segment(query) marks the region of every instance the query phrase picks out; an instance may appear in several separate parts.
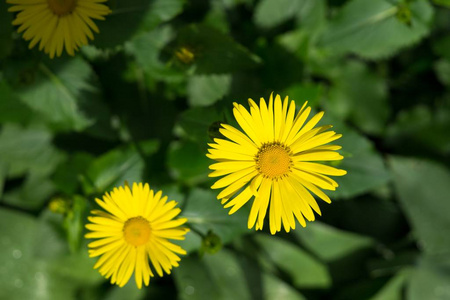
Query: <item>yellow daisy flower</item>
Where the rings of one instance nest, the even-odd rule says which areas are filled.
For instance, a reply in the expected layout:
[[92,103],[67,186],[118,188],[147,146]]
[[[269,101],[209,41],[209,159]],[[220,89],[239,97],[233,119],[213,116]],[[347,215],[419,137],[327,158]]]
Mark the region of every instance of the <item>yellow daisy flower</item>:
[[221,124],[220,132],[228,139],[214,139],[214,143],[208,144],[210,147],[208,157],[219,162],[209,166],[214,171],[208,175],[214,177],[226,176],[214,182],[213,189],[223,189],[217,196],[227,208],[232,207],[228,214],[233,214],[254,196],[253,203],[248,220],[248,228],[252,229],[256,222],[256,230],[261,230],[270,203],[269,214],[270,232],[274,234],[281,230],[282,224],[286,232],[295,228],[295,217],[304,228],[306,226],[305,217],[309,222],[315,219],[313,210],[320,215],[320,209],[311,192],[329,204],[331,199],[320,189],[335,190],[338,184],[326,175],[343,176],[346,171],[315,162],[340,160],[344,157],[336,152],[341,146],[327,144],[341,137],[333,131],[326,131],[333,126],[328,125],[314,128],[325,113],[320,112],[306,122],[311,110],[305,103],[295,117],[296,107],[294,100],[289,103],[287,96],[283,102],[278,94],[274,100],[271,94],[268,106],[262,97],[259,106],[249,98],[250,112],[242,105],[234,103],[233,113],[244,133],[227,124]]
[[39,50],[44,50],[52,59],[55,55],[61,56],[64,47],[68,54],[73,56],[75,50],[82,46],[88,44],[88,36],[92,41],[94,38],[92,31],[99,32],[98,28],[92,19],[104,20],[104,16],[112,12],[107,6],[100,3],[108,0],[6,0],[6,2],[14,5],[8,9],[9,12],[19,12],[11,24],[19,26],[18,33],[24,32],[23,37],[27,41],[31,40],[29,47],[31,50],[39,41]]
[[132,191],[128,186],[116,188],[110,193],[103,196],[103,200],[96,199],[97,203],[105,210],[94,210],[90,212],[94,215],[87,218],[91,222],[85,226],[92,232],[86,234],[86,238],[97,239],[88,245],[90,257],[101,256],[94,267],[104,276],[111,279],[111,283],[121,287],[126,284],[134,271],[135,280],[139,290],[142,286],[142,280],[147,287],[150,280],[154,275],[149,263],[159,276],[163,276],[163,271],[170,275],[172,267],[177,267],[180,260],[178,254],[186,255],[186,251],[179,246],[168,241],[168,239],[183,240],[189,229],[180,226],[187,222],[186,218],[173,219],[182,211],[175,207],[178,203],[174,201],[167,202],[167,196],[162,197],[162,191],[155,192],[147,185],[133,183]]

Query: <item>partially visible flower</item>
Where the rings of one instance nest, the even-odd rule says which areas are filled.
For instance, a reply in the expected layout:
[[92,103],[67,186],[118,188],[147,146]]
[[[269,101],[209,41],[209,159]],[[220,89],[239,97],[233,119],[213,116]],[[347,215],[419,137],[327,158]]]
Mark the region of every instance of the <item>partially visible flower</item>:
[[309,221],[315,221],[313,210],[320,215],[321,211],[312,193],[330,204],[330,198],[320,189],[335,190],[338,184],[327,175],[340,176],[345,175],[346,171],[316,162],[340,160],[344,158],[337,151],[342,147],[327,144],[342,137],[333,131],[327,131],[331,125],[315,127],[322,117],[324,112],[318,113],[307,122],[311,109],[305,103],[297,114],[295,101],[288,102],[288,96],[282,101],[278,94],[274,100],[271,94],[268,105],[262,97],[259,106],[249,98],[250,112],[240,104],[234,103],[233,113],[243,132],[227,124],[222,124],[220,131],[227,139],[216,138],[210,146],[208,157],[218,162],[209,166],[214,171],[208,175],[214,177],[225,176],[214,183],[212,189],[224,189],[217,195],[226,209],[230,207],[229,215],[234,213],[254,197],[248,221],[248,229],[256,225],[256,230],[262,229],[266,214],[269,209],[270,232],[274,234],[281,230],[282,224],[286,232],[295,229],[295,217],[302,226],[306,226],[305,218]]
[[98,28],[92,19],[104,20],[104,16],[112,12],[106,5],[101,3],[107,0],[6,0],[6,2],[14,5],[7,11],[14,12],[19,12],[11,24],[19,26],[18,31],[19,33],[23,32],[23,38],[30,42],[29,47],[30,49],[39,43],[39,50],[44,50],[52,59],[55,56],[61,56],[64,47],[68,54],[73,56],[76,51],[82,46],[88,44],[88,38],[93,40],[94,38],[92,31],[99,33]]
[[132,191],[128,186],[113,189],[112,193],[107,193],[103,196],[103,200],[96,199],[97,203],[105,210],[94,210],[90,212],[94,215],[87,218],[91,222],[85,226],[92,232],[86,234],[86,238],[97,239],[88,245],[90,257],[100,257],[94,267],[106,278],[110,278],[111,283],[122,287],[127,283],[134,271],[135,280],[139,290],[142,286],[142,281],[147,286],[155,270],[159,276],[163,276],[163,272],[170,274],[172,267],[177,267],[180,260],[178,254],[186,254],[185,250],[169,241],[169,239],[176,240],[183,240],[189,229],[181,226],[188,220],[184,218],[173,219],[182,211],[175,207],[178,203],[174,201],[167,202],[167,196],[162,197],[162,191],[155,192],[147,185],[133,183]]

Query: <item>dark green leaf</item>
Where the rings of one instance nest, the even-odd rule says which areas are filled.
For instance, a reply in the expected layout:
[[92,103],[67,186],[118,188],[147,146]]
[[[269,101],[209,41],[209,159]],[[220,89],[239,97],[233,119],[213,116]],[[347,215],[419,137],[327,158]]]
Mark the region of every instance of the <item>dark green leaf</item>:
[[307,253],[299,247],[280,238],[261,234],[256,235],[256,240],[263,249],[263,253],[280,269],[290,275],[293,281],[294,286],[298,288],[325,288],[331,286],[331,279],[326,266]]
[[356,251],[365,248],[373,246],[373,242],[370,238],[353,233],[340,230],[316,221],[316,222],[311,223],[305,228],[294,231],[296,235],[306,247],[324,261],[332,261],[350,255]]
[[[110,151],[94,160],[86,171],[85,178],[83,186],[86,193],[94,193],[92,192],[102,193],[111,190],[113,187],[122,186],[126,180],[130,183],[142,181],[142,175],[144,168],[144,163],[143,158],[135,147],[131,145],[131,147],[115,149]],[[147,141],[147,150],[145,154],[149,155],[157,151],[158,145],[157,141]]]
[[198,188],[194,188],[190,193],[182,213],[182,215],[188,219],[188,223],[205,235],[210,231],[219,236],[224,244],[227,244],[235,238],[246,233],[251,233],[247,228],[248,209],[242,208],[232,215],[228,215],[227,210],[223,208],[220,202],[216,197],[217,193],[210,190],[205,190]]
[[17,93],[21,100],[38,113],[43,116],[45,120],[59,128],[66,130],[82,130],[92,124],[94,120],[89,119],[81,109],[87,94],[96,91],[94,86],[89,82],[93,75],[91,67],[83,60],[78,57],[72,59],[47,62],[48,63],[41,62],[36,70],[32,84],[26,86],[20,89]]
[[299,0],[261,0],[255,8],[254,21],[259,27],[268,28],[276,26],[294,17],[302,7],[309,1]]
[[182,264],[174,271],[175,279],[179,292],[180,299],[250,299],[250,291],[245,279],[243,268],[232,252],[223,250],[214,255],[205,255],[202,259],[192,256],[184,259]]
[[32,112],[25,104],[21,102],[17,96],[7,84],[5,81],[0,81],[0,123],[10,122],[14,122],[23,123],[30,119]]
[[342,119],[349,119],[362,130],[370,134],[376,134],[380,135],[383,131],[389,115],[389,109],[387,95],[387,86],[383,78],[371,72],[363,63],[357,62],[349,62],[339,68],[338,73],[333,76],[334,86],[330,91],[329,99],[326,103],[329,111],[331,110]]
[[444,300],[450,298],[450,258],[449,254],[432,257],[423,257],[419,262],[417,266],[412,272],[410,281],[407,287],[406,293],[407,299],[416,300],[426,299],[433,300]]
[[217,75],[195,75],[189,78],[187,86],[188,101],[191,106],[207,106],[213,104],[224,97],[228,93],[231,86],[231,76],[227,74]]
[[211,171],[207,168],[212,161],[206,157],[206,151],[202,149],[207,148],[203,145],[199,145],[196,143],[186,141],[184,142],[175,142],[171,144],[168,154],[168,165],[174,178],[188,185],[193,185],[197,183],[206,181],[208,179],[207,174]]
[[400,21],[396,16],[399,9],[395,4],[385,0],[352,0],[345,5],[334,19],[330,23],[321,40],[321,45],[334,52],[344,53],[349,52],[368,58],[373,59],[385,58],[394,54],[402,48],[409,46],[419,41],[428,34],[433,14],[433,8],[427,1],[423,0],[412,1],[408,4],[411,11],[411,26]]
[[194,54],[193,62],[196,74],[218,74],[225,73],[252,68],[258,65],[260,59],[241,45],[237,43],[227,35],[214,29],[199,25],[192,25],[179,31],[176,42],[177,49],[185,48]]
[[334,143],[343,146],[342,152],[345,158],[335,165],[347,171],[347,175],[333,178],[338,182],[339,186],[335,191],[329,193],[330,197],[335,198],[349,198],[374,190],[387,183],[390,179],[389,173],[380,154],[376,152],[371,141],[347,127],[335,119],[325,116],[321,124],[333,124],[333,130],[340,133],[344,136]]
[[441,228],[447,228],[450,224],[450,220],[447,213],[450,209],[450,202],[447,201],[447,197],[450,193],[450,172],[445,168],[437,164],[421,160],[398,157],[391,157],[389,161],[393,174],[395,187],[402,206],[414,230],[420,248],[429,254],[446,253],[450,251],[450,236]]

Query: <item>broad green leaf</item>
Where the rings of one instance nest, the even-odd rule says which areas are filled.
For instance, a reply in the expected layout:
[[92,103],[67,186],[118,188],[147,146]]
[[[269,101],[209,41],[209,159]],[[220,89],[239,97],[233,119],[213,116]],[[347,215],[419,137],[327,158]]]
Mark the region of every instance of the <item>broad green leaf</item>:
[[10,122],[19,123],[23,123],[30,119],[32,113],[31,109],[24,104],[20,100],[17,96],[7,84],[6,82],[0,80],[0,123]]
[[420,0],[409,2],[408,4],[411,15],[410,25],[399,20],[396,15],[399,11],[399,7],[393,2],[385,0],[351,0],[353,1],[347,2],[335,18],[329,23],[328,28],[322,37],[320,45],[328,49],[334,53],[353,53],[366,58],[373,59],[385,58],[394,54],[403,48],[415,44],[423,38],[429,33],[429,29],[433,15],[433,9],[427,0]]
[[184,48],[189,50],[193,55],[192,63],[194,66],[196,74],[220,74],[243,70],[255,67],[260,63],[260,59],[244,47],[236,42],[228,35],[214,29],[199,25],[192,25],[182,29],[178,32],[178,36],[175,42],[175,46],[177,50]]
[[188,185],[193,185],[198,183],[207,181],[208,179],[207,175],[211,171],[207,168],[211,163],[210,159],[206,157],[206,151],[204,150],[205,146],[189,141],[184,141],[180,142],[173,142],[170,146],[168,152],[168,164],[171,173],[174,178]]
[[446,60],[450,61],[450,35],[445,35],[445,36],[437,40],[433,41],[433,52],[437,55],[441,56],[441,57],[446,59]]
[[448,254],[432,257],[423,257],[418,263],[418,264],[411,274],[411,278],[407,286],[406,295],[407,299],[412,300],[420,300],[424,299],[431,300],[442,300],[449,299],[450,295],[450,256]]
[[80,196],[74,195],[72,206],[67,214],[66,214],[64,222],[64,227],[66,231],[68,243],[73,254],[80,249],[81,240],[84,227],[84,222],[86,210],[86,199]]
[[441,83],[447,86],[450,86],[450,61],[445,59],[441,59],[434,64],[434,68],[437,76]]
[[16,207],[35,210],[41,208],[44,204],[55,193],[55,189],[54,185],[49,178],[43,176],[39,174],[33,173],[27,176],[23,184],[5,193],[3,198],[4,202]]
[[406,283],[410,276],[410,270],[406,269],[407,270],[402,270],[385,284],[381,290],[369,299],[372,300],[400,300],[404,299],[403,296],[403,290]]
[[444,6],[445,7],[450,8],[450,0],[433,0],[434,3],[438,5]]
[[[39,223],[33,218],[29,216],[1,208],[0,213],[0,224],[2,231],[0,253],[0,292],[0,298],[5,299],[16,300],[28,299],[45,300],[70,299],[74,298],[75,284],[69,280],[58,275],[54,270],[49,261],[36,258],[33,254],[35,246],[45,247],[45,244],[37,245],[37,234],[39,230]],[[49,242],[44,240],[39,242]]]
[[191,106],[207,106],[213,104],[224,97],[229,91],[231,87],[231,83],[232,77],[228,74],[223,74],[219,75],[213,74],[211,75],[195,75],[190,77],[187,84],[187,89],[188,101]]
[[13,43],[12,36],[13,27],[11,23],[13,19],[13,13],[8,12],[8,8],[12,5],[8,5],[5,1],[1,1],[0,4],[0,60],[1,60],[9,55],[13,47]]
[[90,82],[92,79],[93,73],[91,67],[83,60],[79,57],[71,59],[40,62],[34,74],[34,78],[32,83],[20,88],[17,93],[21,100],[39,114],[47,121],[56,127],[65,130],[83,130],[92,124],[94,120],[88,118],[81,108],[88,94],[95,92],[95,88]]
[[250,232],[247,228],[247,219],[249,210],[245,208],[242,208],[232,215],[228,215],[227,209],[224,209],[219,200],[217,200],[217,192],[210,190],[206,190],[198,188],[193,188],[190,193],[182,211],[182,215],[187,218],[189,224],[204,235],[211,231],[219,236],[224,244],[228,243],[237,237]]
[[[120,286],[115,285],[111,288],[109,292],[108,291],[103,299],[106,300],[121,300],[125,299],[130,300],[140,300],[144,299],[146,293],[148,288],[138,289],[135,282],[133,278],[131,278],[129,282],[123,287],[118,287]],[[155,282],[151,282],[151,284]]]
[[126,52],[134,56],[139,67],[152,77],[162,80],[175,81],[179,81],[183,79],[182,73],[170,67],[171,65],[161,60],[160,56],[163,49],[175,36],[174,30],[168,26],[164,26],[152,31],[139,34],[125,44],[125,48]]
[[450,226],[450,220],[447,213],[450,209],[450,202],[446,201],[450,192],[450,171],[439,164],[412,158],[397,157],[393,156],[389,160],[390,165],[394,179],[395,188],[403,208],[414,230],[419,247],[427,253],[431,254],[448,253],[450,250],[450,237],[445,230],[441,230]]
[[184,110],[181,114],[180,114],[176,129],[176,134],[183,138],[205,144],[208,142],[212,142],[209,132],[210,131],[215,129],[214,126],[218,126],[222,119],[220,115],[215,107],[209,107],[205,108],[201,107]]
[[52,177],[52,180],[58,190],[68,195],[75,194],[81,182],[80,177],[92,162],[95,158],[93,156],[87,153],[80,152],[69,156],[63,161],[60,163]]
[[367,133],[380,135],[383,131],[389,115],[389,110],[387,94],[387,86],[385,80],[381,77],[371,72],[363,63],[350,61],[339,68],[338,73],[333,76],[334,85],[331,89],[328,97],[329,101],[326,102],[327,110],[332,111],[342,119],[349,119],[359,128]]
[[183,259],[183,263],[179,267],[174,270],[174,277],[179,293],[179,299],[186,299],[251,299],[249,288],[244,274],[244,270],[234,254],[231,251],[223,250],[214,255],[205,255],[202,260],[195,256],[187,257]]
[[1,129],[0,136],[0,162],[6,164],[8,169],[8,177],[15,177],[29,173],[47,175],[53,171],[61,160],[62,156],[61,152],[56,149],[51,143],[52,135],[44,129],[37,126],[27,128],[23,128],[16,125],[8,124]]
[[[126,180],[130,183],[142,181],[142,174],[145,166],[143,158],[138,151],[135,146],[128,146],[130,147],[114,149],[95,159],[88,168],[85,174],[85,179],[83,183],[83,186],[86,193],[103,193],[110,190],[114,187],[122,186]],[[144,151],[144,155],[150,155],[156,151],[158,147],[157,141],[148,140],[142,143],[140,146]]]
[[419,105],[407,110],[401,111],[398,115],[394,123],[388,128],[384,142],[390,148],[394,148],[398,151],[405,154],[414,155],[428,156],[432,158],[439,156],[445,157],[450,149],[450,141],[447,137],[450,129],[450,105],[445,103],[438,105],[433,109],[424,105]]
[[290,97],[288,98],[295,101],[296,105],[301,107],[308,100],[308,106],[315,107],[318,103],[320,99],[323,95],[323,87],[321,84],[307,83],[302,84],[297,84],[290,87],[284,92],[279,95],[285,95]]
[[158,25],[164,22],[166,22],[173,18],[182,12],[183,6],[186,2],[183,0],[152,0],[149,6],[148,12],[144,15],[143,21],[140,28],[146,30],[155,28]]
[[301,300],[305,300],[307,299],[294,288],[285,282],[284,282],[275,276],[269,273],[264,273],[262,276],[262,286],[264,299],[278,299]]
[[126,41],[137,31],[143,20],[148,12],[153,1],[139,0],[130,0],[126,1],[109,1],[108,5],[113,13],[106,16],[104,21],[96,21],[97,26],[99,27],[100,33],[95,35],[95,38],[92,44],[100,48],[111,48],[122,45]]
[[298,288],[328,288],[331,284],[331,279],[326,266],[307,253],[299,247],[278,237],[259,234],[255,236],[257,243],[261,246],[263,254],[281,270],[286,273],[289,274],[292,279],[294,286]]
[[302,7],[309,1],[299,0],[261,0],[255,8],[254,18],[254,22],[259,26],[264,28],[268,28],[276,26],[294,17]]
[[343,147],[341,152],[344,156],[343,160],[334,165],[345,170],[348,172],[345,176],[332,177],[340,186],[334,191],[328,193],[332,199],[341,198],[347,199],[376,189],[390,181],[390,175],[380,154],[375,149],[371,141],[356,132],[330,116],[325,115],[321,124],[332,124],[334,131],[343,135],[341,138],[334,143]]
[[317,221],[311,223],[305,228],[294,231],[295,235],[299,238],[303,245],[322,260],[330,262],[346,256],[349,256],[356,251],[373,246],[374,242],[370,238],[353,233],[340,230]]

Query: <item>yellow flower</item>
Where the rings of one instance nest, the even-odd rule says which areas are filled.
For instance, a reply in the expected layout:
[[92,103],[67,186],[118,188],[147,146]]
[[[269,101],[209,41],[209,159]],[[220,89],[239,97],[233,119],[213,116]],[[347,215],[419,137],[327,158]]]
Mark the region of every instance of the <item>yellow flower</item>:
[[227,208],[232,207],[228,214],[233,214],[254,196],[253,203],[248,220],[248,229],[253,228],[256,222],[256,230],[261,230],[270,203],[269,213],[270,233],[275,234],[283,226],[286,232],[295,229],[295,217],[304,228],[306,225],[305,218],[312,222],[315,218],[313,210],[320,215],[320,209],[311,192],[329,204],[331,199],[320,189],[335,190],[338,184],[326,175],[343,176],[346,171],[315,162],[340,160],[344,157],[336,152],[341,146],[327,144],[341,137],[333,131],[327,131],[331,125],[314,128],[323,115],[322,111],[306,122],[311,110],[305,103],[295,117],[296,106],[294,101],[289,102],[287,96],[282,104],[279,94],[274,100],[271,94],[268,106],[262,97],[259,106],[249,98],[250,112],[240,104],[234,103],[233,113],[244,133],[229,125],[221,124],[220,132],[228,139],[216,139],[210,145],[208,157],[219,162],[209,166],[214,171],[208,175],[212,177],[226,176],[214,182],[213,189],[224,188],[217,196]]
[[101,3],[107,0],[5,0],[14,6],[9,8],[9,12],[19,12],[12,24],[19,26],[18,33],[24,32],[23,37],[27,41],[31,40],[29,47],[31,50],[39,41],[39,50],[44,49],[45,53],[49,54],[50,58],[61,55],[64,47],[69,55],[74,55],[74,51],[83,45],[88,45],[88,36],[92,41],[94,38],[92,31],[99,32],[98,28],[92,19],[104,20],[104,16],[111,12],[107,6]]
[[101,256],[94,267],[104,276],[111,279],[111,283],[122,287],[127,283],[134,271],[137,287],[142,288],[142,280],[147,286],[154,275],[149,263],[159,276],[163,276],[163,271],[170,275],[172,267],[177,267],[180,260],[178,254],[186,254],[186,251],[179,246],[168,241],[168,239],[183,240],[185,234],[190,230],[180,226],[187,222],[186,218],[173,219],[182,211],[176,207],[176,201],[167,201],[167,196],[162,197],[162,191],[155,192],[147,185],[133,183],[132,190],[127,186],[114,189],[110,194],[106,193],[103,197],[103,201],[96,198],[96,202],[106,211],[98,210],[90,211],[94,215],[87,219],[92,223],[85,225],[91,232],[86,234],[86,238],[97,239],[88,245],[90,257]]

